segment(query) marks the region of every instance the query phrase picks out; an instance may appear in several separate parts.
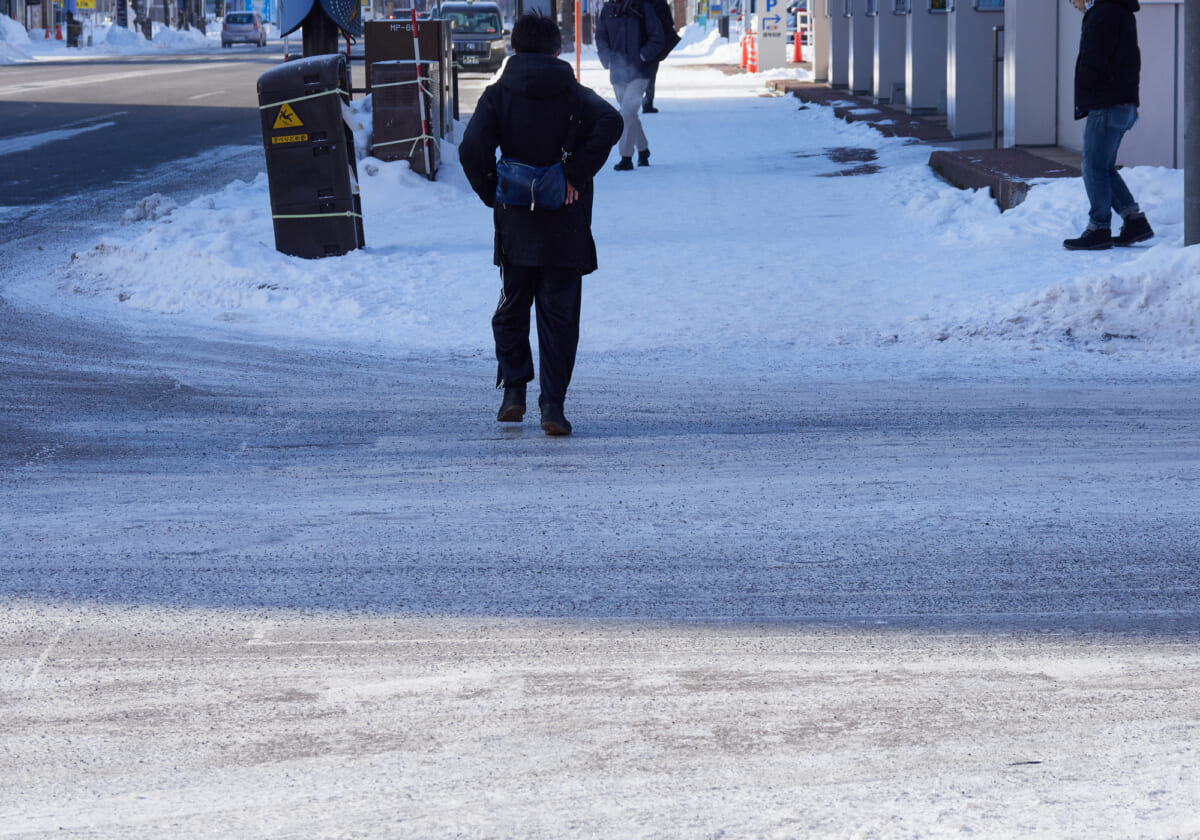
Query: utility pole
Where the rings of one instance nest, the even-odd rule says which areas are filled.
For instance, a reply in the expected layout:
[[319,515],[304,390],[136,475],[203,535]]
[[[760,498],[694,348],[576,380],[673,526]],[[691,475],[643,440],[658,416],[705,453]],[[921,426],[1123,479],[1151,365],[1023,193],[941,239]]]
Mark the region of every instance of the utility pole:
[[1185,245],[1189,246],[1200,243],[1200,0],[1186,0],[1185,8],[1184,105],[1185,227]]
[[302,36],[303,56],[308,57],[318,55],[339,53],[341,30],[339,26],[326,12],[320,2],[313,3],[313,8],[303,23]]

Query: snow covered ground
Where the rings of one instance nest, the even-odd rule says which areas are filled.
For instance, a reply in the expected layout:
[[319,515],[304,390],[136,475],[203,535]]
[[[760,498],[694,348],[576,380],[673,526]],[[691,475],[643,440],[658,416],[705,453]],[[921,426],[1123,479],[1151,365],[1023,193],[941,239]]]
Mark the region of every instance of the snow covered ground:
[[[886,355],[918,363],[984,355],[997,366],[1039,358],[1056,365],[1098,353],[1153,367],[1194,358],[1200,345],[1200,251],[1182,248],[1182,171],[1141,167],[1124,172],[1158,234],[1146,247],[1083,254],[1066,252],[1060,242],[1086,226],[1086,204],[1080,180],[1059,180],[1035,187],[1024,204],[1003,216],[985,193],[960,191],[938,180],[926,164],[931,149],[836,120],[827,108],[802,109],[794,98],[768,96],[760,76],[728,76],[704,64],[717,59],[711,40],[690,45],[662,71],[663,114],[646,117],[653,166],[631,173],[602,172],[598,179],[595,229],[602,269],[587,281],[582,353],[687,349],[738,367],[801,354],[812,364],[828,364],[852,349],[888,347]],[[489,212],[468,189],[451,144],[443,146],[444,166],[433,184],[413,174],[405,162],[360,162],[367,249],[339,259],[310,263],[275,252],[265,174],[177,208],[169,197],[152,197],[126,215],[131,223],[74,257],[62,278],[25,287],[30,299],[87,300],[110,311],[129,310],[249,334],[325,340],[390,351],[484,352],[488,349],[487,317],[495,292]],[[584,65],[584,81],[611,97],[603,71],[591,57]],[[369,99],[356,104],[369,126]]]
[[[659,75],[658,114],[646,118],[652,166],[598,177],[595,226],[601,269],[585,281],[582,350],[567,410],[577,434],[551,441],[532,425],[498,429],[488,320],[498,292],[489,213],[468,190],[450,144],[432,184],[397,163],[360,160],[368,248],[314,263],[275,253],[265,179],[233,183],[193,202],[148,195],[110,232],[59,259],[60,269],[4,279],[2,323],[31,343],[0,366],[39,385],[8,397],[0,496],[7,517],[0,558],[0,837],[847,837],[1200,837],[1199,537],[1198,248],[1182,248],[1182,173],[1138,167],[1125,173],[1159,235],[1143,248],[1079,255],[1060,248],[1085,222],[1079,181],[1040,184],[1014,212],[939,182],[926,166],[930,147],[888,139],[708,66],[731,50],[693,35]],[[583,80],[612,95],[592,57]]]

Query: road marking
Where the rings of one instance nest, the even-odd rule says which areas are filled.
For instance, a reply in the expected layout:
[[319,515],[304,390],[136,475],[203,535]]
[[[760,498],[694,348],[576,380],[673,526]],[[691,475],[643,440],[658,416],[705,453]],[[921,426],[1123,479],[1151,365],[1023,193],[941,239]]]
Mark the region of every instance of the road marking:
[[0,156],[28,151],[47,144],[64,140],[70,139],[81,134],[105,128],[115,126],[117,122],[104,118],[123,115],[129,112],[119,112],[94,119],[98,122],[76,123],[54,130],[23,135],[11,138],[0,140]]
[[225,90],[217,90],[215,91],[211,91],[187,97],[187,101],[191,101],[209,97],[218,95],[228,92]]
[[185,66],[149,69],[144,67],[136,70],[62,79],[33,81],[0,87],[0,97],[29,93],[43,90],[92,84],[100,84],[132,78],[144,79],[150,76],[184,73],[204,69],[233,66],[229,63],[206,63]]
[[45,649],[28,678],[24,682],[23,689],[28,690],[33,684],[42,668],[45,664],[52,652],[64,635],[68,627],[68,622],[64,620],[58,632]]

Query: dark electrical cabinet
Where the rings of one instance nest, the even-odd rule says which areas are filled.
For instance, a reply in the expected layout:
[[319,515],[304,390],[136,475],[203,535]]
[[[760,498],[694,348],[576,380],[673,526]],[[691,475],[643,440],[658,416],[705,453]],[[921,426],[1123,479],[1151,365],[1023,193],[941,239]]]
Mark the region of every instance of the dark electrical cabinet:
[[343,116],[343,106],[348,101],[349,73],[345,55],[320,55],[288,62],[265,72],[258,78],[258,94],[276,246],[280,252],[304,258],[316,258],[343,254],[365,245],[352,133]]
[[[453,140],[453,120],[455,108],[453,78],[453,56],[450,22],[445,20],[418,19],[417,26],[421,61],[436,63],[436,84],[432,91],[436,98],[435,107],[437,113],[438,137]],[[372,69],[376,62],[414,61],[415,57],[411,20],[375,20],[364,23],[364,68],[368,93],[373,93],[374,77]],[[373,111],[378,102],[377,96],[373,101]]]
[[[440,66],[434,61],[378,61],[371,65],[373,132],[371,154],[383,160],[407,159],[414,171],[433,179],[440,165],[440,146],[438,141],[443,135],[444,120],[434,94],[440,86]],[[430,121],[427,136],[422,130],[422,104],[419,97],[423,97],[425,113]]]

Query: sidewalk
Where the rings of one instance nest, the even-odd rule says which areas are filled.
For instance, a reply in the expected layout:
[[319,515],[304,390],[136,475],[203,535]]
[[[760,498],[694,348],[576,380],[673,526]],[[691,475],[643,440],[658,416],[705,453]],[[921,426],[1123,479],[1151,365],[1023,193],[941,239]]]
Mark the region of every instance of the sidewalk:
[[964,189],[988,188],[1002,210],[1012,209],[1023,201],[1032,182],[1046,178],[1071,178],[1080,176],[1078,153],[1056,147],[1024,149],[1014,148],[992,148],[991,138],[954,139],[946,128],[944,115],[913,115],[898,107],[875,104],[870,97],[853,94],[845,89],[834,89],[823,83],[793,80],[771,80],[766,87],[794,95],[803,102],[833,108],[836,115],[848,122],[865,122],[886,136],[905,137],[941,147],[931,152],[929,165],[947,182]]

